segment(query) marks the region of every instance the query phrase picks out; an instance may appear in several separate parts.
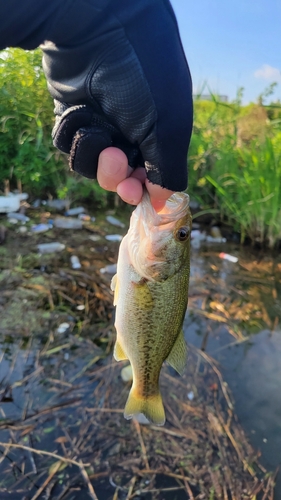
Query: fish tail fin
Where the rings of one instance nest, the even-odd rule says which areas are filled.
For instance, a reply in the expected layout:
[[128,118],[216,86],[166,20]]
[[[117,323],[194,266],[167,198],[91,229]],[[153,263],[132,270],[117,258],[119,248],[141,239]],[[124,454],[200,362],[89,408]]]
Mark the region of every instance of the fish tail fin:
[[131,419],[133,416],[141,413],[152,423],[159,426],[164,425],[165,421],[165,413],[164,409],[161,395],[159,390],[155,394],[145,398],[139,395],[136,390],[133,386],[129,394],[127,402],[125,407],[124,414],[125,419]]

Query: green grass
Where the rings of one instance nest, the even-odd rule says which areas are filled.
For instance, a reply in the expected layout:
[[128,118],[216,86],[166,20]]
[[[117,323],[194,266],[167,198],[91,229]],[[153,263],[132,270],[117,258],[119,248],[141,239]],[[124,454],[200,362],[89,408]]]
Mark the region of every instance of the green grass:
[[241,234],[241,243],[248,236],[253,243],[257,242],[272,248],[281,241],[281,119],[281,106],[269,107],[254,105],[243,107],[239,105],[214,102],[195,102],[195,123],[190,152],[190,175],[189,192],[191,196],[199,199],[205,210],[218,210],[220,221],[226,222]]

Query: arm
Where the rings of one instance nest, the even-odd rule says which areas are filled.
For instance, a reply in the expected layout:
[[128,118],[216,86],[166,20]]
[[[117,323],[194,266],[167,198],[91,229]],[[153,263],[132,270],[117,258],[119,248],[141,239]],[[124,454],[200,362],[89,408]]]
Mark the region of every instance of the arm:
[[[46,41],[42,46],[44,54],[43,64],[51,94],[56,100],[57,121],[54,131],[54,144],[61,150],[70,154],[70,167],[88,177],[95,178],[97,174],[97,165],[100,152],[111,145],[125,151],[131,167],[144,164],[148,180],[152,183],[173,191],[185,190],[187,183],[186,159],[192,124],[192,110],[191,79],[179,37],[177,25],[171,6],[167,0],[80,0],[65,1],[53,0],[49,2],[54,9],[40,25]],[[31,48],[30,35],[25,34],[25,40],[20,44],[25,48]],[[34,44],[38,32],[32,24]]]

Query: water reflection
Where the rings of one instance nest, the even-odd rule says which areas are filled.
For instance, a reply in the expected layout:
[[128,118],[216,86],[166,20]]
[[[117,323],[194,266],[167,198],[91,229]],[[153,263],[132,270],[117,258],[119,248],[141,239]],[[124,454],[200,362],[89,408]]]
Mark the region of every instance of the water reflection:
[[[281,308],[280,278],[281,274],[280,256],[276,259],[247,254],[245,250],[240,253],[238,265],[218,259],[218,252],[205,249],[201,254],[193,255],[193,265],[191,277],[191,292],[190,307],[185,320],[184,328],[187,341],[199,348],[203,348],[213,357],[220,362],[222,374],[233,394],[235,403],[235,411],[253,446],[262,451],[262,462],[267,469],[272,470],[281,465],[281,332],[278,328]],[[276,487],[276,498],[281,498],[281,478],[279,474]],[[214,309],[218,317],[213,318]]]

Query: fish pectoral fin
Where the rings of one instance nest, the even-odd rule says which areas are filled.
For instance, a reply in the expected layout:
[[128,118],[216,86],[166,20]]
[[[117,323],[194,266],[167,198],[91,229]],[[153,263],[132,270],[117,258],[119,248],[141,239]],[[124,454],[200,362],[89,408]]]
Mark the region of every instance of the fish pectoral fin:
[[116,340],[114,348],[114,352],[113,354],[116,361],[118,361],[127,360],[128,358],[123,349],[121,345],[118,340]]
[[153,424],[161,426],[165,424],[165,413],[164,409],[161,395],[159,391],[154,395],[150,396],[146,398],[139,396],[133,386],[129,394],[127,402],[125,407],[124,414],[125,419],[131,419],[133,416],[141,413]]
[[114,299],[113,304],[114,306],[117,305],[118,297],[119,287],[119,283],[117,274],[115,274],[112,278],[110,288],[111,286],[111,289],[114,293]]
[[186,365],[187,357],[187,346],[184,337],[183,331],[181,331],[169,355],[166,360],[170,365],[171,366],[181,375],[183,374]]

